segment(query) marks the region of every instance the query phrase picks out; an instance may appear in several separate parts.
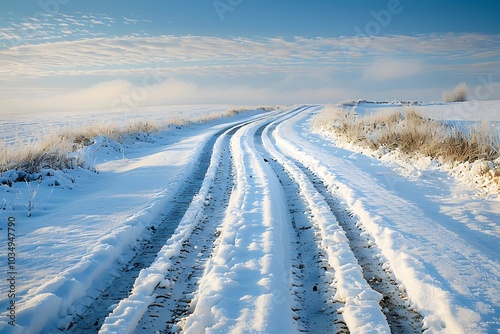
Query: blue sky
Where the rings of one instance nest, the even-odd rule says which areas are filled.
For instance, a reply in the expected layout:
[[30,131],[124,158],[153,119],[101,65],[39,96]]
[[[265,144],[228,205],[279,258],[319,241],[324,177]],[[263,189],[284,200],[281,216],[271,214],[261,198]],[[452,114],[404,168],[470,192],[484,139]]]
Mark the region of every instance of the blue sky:
[[155,105],[207,103],[260,104],[328,103],[352,99],[368,99],[387,100],[402,99],[439,101],[443,91],[463,81],[470,85],[470,99],[500,99],[500,26],[497,15],[500,11],[500,1],[459,1],[403,0],[369,1],[327,0],[322,1],[218,0],[163,0],[143,1],[51,0],[25,1],[3,0],[0,5],[0,112],[126,108]]

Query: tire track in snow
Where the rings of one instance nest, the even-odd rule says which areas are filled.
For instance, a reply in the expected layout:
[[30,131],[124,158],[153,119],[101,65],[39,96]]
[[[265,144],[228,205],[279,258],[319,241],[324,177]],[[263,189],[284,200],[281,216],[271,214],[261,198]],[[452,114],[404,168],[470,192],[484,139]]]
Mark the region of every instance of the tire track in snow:
[[211,157],[217,139],[232,127],[239,128],[248,122],[241,125],[226,127],[210,137],[203,147],[193,172],[175,198],[175,203],[168,213],[161,215],[162,222],[155,227],[150,228],[151,232],[150,237],[140,241],[135,251],[136,255],[120,271],[113,274],[114,279],[111,284],[96,297],[82,313],[78,314],[74,321],[70,323],[65,332],[70,333],[80,333],[97,332],[102,325],[106,317],[121,300],[127,298],[133,289],[134,284],[142,269],[146,268],[151,265],[156,258],[158,253],[165,243],[174,232],[188,209],[193,199],[201,188],[211,161]]
[[263,147],[262,135],[264,130],[271,123],[266,123],[256,131],[255,136],[257,147],[263,158],[269,163],[279,180],[287,197],[287,203],[290,213],[291,224],[292,266],[292,275],[293,281],[292,288],[297,304],[292,310],[296,313],[298,331],[306,333],[349,333],[344,321],[339,313],[342,303],[334,301],[335,290],[334,285],[334,272],[320,246],[320,241],[316,236],[318,232],[313,223],[313,215],[301,193],[299,185],[293,181],[280,164],[270,157],[269,153]]
[[293,181],[298,184],[302,194],[305,199],[312,213],[316,237],[322,250],[325,252],[328,263],[334,270],[336,292],[333,300],[344,304],[340,311],[350,333],[390,333],[390,328],[379,304],[383,296],[371,288],[362,275],[362,269],[359,265],[355,256],[350,247],[346,236],[325,200],[317,191],[307,177],[292,161],[278,151],[269,134],[269,129],[274,129],[275,125],[291,117],[286,117],[275,122],[265,129],[262,137],[265,149],[283,166]]
[[290,256],[288,216],[284,204],[286,197],[279,185],[279,181],[255,149],[254,134],[259,124],[255,123],[241,129],[231,141],[235,173],[235,185],[214,253],[207,263],[204,275],[200,280],[200,287],[193,301],[193,311],[187,318],[183,330],[187,333],[242,333],[293,333],[297,331],[293,318],[290,276]]
[[[381,261],[382,256],[376,245],[370,236],[362,230],[362,227],[346,205],[341,202],[325,185],[321,179],[314,174],[296,159],[289,156],[290,162],[297,166],[323,198],[345,233],[350,247],[363,271],[363,276],[372,289],[378,292],[383,296],[380,302],[380,304],[390,327],[391,333],[422,333],[423,329],[423,324],[422,317],[416,310],[412,309],[404,290],[397,285],[395,277],[392,273]],[[272,134],[278,124],[276,122],[269,127],[269,138],[273,138]],[[273,145],[276,148],[275,142]]]
[[423,333],[423,324],[421,315],[411,307],[405,292],[401,287],[399,287],[393,274],[380,260],[381,254],[373,240],[362,228],[358,223],[356,218],[346,206],[327,189],[322,180],[305,167],[299,162],[295,161],[295,163],[309,178],[317,190],[323,196],[345,232],[351,247],[360,265],[363,269],[363,276],[372,288],[383,295],[380,304],[391,328],[391,333]]
[[238,126],[224,134],[223,145],[217,169],[217,173],[203,208],[202,220],[194,229],[190,237],[183,242],[179,254],[172,258],[173,265],[165,276],[165,284],[160,284],[153,293],[156,296],[136,328],[136,333],[152,332],[163,333],[177,333],[189,311],[190,303],[197,288],[197,284],[203,273],[205,264],[213,250],[215,240],[220,234],[219,226],[224,218],[225,209],[228,204],[232,188],[234,183],[231,158],[229,148],[229,141],[231,137],[242,126]]

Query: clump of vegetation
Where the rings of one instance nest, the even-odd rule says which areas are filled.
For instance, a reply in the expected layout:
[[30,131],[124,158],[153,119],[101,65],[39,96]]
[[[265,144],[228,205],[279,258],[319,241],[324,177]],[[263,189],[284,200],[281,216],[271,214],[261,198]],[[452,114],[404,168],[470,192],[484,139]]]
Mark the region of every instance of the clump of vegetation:
[[[148,121],[137,121],[124,126],[106,123],[100,123],[78,129],[66,129],[48,134],[28,142],[18,138],[13,145],[0,140],[0,177],[3,172],[13,170],[20,171],[15,175],[19,175],[18,179],[9,181],[18,182],[33,181],[41,170],[48,169],[58,170],[71,169],[79,167],[88,168],[88,164],[83,157],[72,153],[86,146],[91,145],[96,137],[105,137],[116,142],[121,142],[130,135],[156,133],[164,129],[172,128],[191,123],[207,122],[217,118],[233,116],[247,110],[271,111],[279,107],[260,106],[252,108],[231,108],[224,112],[207,116],[202,116],[196,119],[182,120],[172,120],[164,124]],[[135,136],[138,140],[141,136]]]
[[410,157],[429,157],[443,164],[450,164],[454,166],[465,163],[483,162],[481,173],[485,176],[493,178],[500,185],[500,139],[496,128],[491,128],[489,123],[478,124],[466,132],[438,121],[423,117],[414,107],[407,107],[405,112],[398,111],[382,112],[360,117],[352,109],[330,106],[315,120],[317,126],[334,134],[339,140],[375,150],[381,149],[391,151],[398,151]]
[[[66,130],[56,133],[52,133],[44,136],[36,140],[26,142],[20,139],[16,139],[16,143],[7,145],[4,141],[0,142],[0,172],[4,172],[10,170],[16,170],[23,171],[22,175],[33,175],[44,169],[52,169],[57,170],[70,169],[84,166],[85,162],[69,154],[83,147],[91,144],[96,137],[103,136],[107,137],[115,141],[120,141],[127,135],[135,133],[153,133],[159,131],[161,127],[156,123],[139,121],[124,127],[110,124],[98,124],[75,130]],[[23,177],[23,181],[30,181]]]
[[226,116],[234,116],[239,114],[245,111],[251,110],[266,111],[271,111],[276,110],[282,108],[278,106],[258,106],[256,107],[245,107],[231,108],[226,111]]
[[451,90],[444,91],[442,95],[442,98],[444,102],[462,102],[467,101],[467,97],[469,89],[466,83],[462,82],[456,86]]

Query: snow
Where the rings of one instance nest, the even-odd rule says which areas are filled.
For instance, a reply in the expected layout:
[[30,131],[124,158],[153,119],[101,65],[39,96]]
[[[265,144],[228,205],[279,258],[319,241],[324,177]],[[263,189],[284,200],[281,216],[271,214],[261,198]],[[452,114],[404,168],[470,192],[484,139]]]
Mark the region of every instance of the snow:
[[193,313],[187,319],[185,326],[185,333],[208,333],[255,332],[276,333],[281,332],[292,333],[291,296],[288,290],[290,281],[289,272],[289,242],[283,224],[286,213],[283,208],[284,195],[280,190],[277,179],[270,177],[269,168],[257,155],[255,148],[248,138],[252,138],[257,126],[253,124],[239,130],[233,138],[231,144],[236,170],[236,188],[231,195],[227,218],[223,225],[220,242],[213,257],[206,266],[205,273],[200,283],[200,293],[195,297]]
[[[427,172],[424,179],[407,179],[392,172],[394,165],[386,164],[335,146],[332,141],[321,135],[311,133],[311,116],[318,110],[313,109],[277,126],[277,141],[286,153],[295,157],[322,177],[337,194],[342,197],[360,218],[364,227],[374,238],[398,279],[407,290],[411,300],[424,316],[425,328],[430,332],[466,333],[475,332],[489,332],[498,325],[499,286],[498,219],[500,212],[496,198],[476,198],[465,191],[452,180],[448,180],[445,173],[432,174]],[[477,219],[476,224],[486,227],[487,234],[477,227],[473,232],[467,226],[469,220],[450,214],[449,206],[455,204],[453,196],[462,197],[457,203],[467,203],[470,197],[475,198],[475,204],[481,206],[481,211],[458,207],[470,217],[482,216],[481,223]]]
[[125,127],[132,122],[146,120],[150,122],[160,124],[182,122],[216,115],[226,110],[229,106],[223,105],[183,105],[179,106],[148,107],[129,109],[113,109],[84,111],[76,113],[72,112],[60,112],[0,114],[0,138],[8,144],[14,143],[18,139],[25,141],[29,141],[38,140],[44,136],[63,130],[80,129],[84,127],[111,124],[121,127]]
[[[90,156],[97,173],[83,169],[43,172],[41,181],[0,186],[3,208],[0,212],[1,246],[6,247],[8,217],[16,218],[16,327],[8,325],[7,309],[11,299],[3,292],[0,296],[0,333],[63,333],[79,311],[112,281],[113,275],[133,257],[135,247],[159,221],[159,216],[175,204],[175,195],[191,174],[205,143],[216,133],[231,126],[237,126],[230,136],[229,130],[217,140],[203,184],[174,232],[165,243],[152,264],[141,271],[129,296],[111,307],[100,333],[128,333],[141,332],[137,325],[154,299],[158,285],[175,288],[177,282],[165,278],[165,274],[200,220],[205,218],[201,210],[207,203],[207,196],[223,196],[210,187],[217,175],[218,158],[226,148],[231,150],[234,184],[224,215],[216,228],[219,233],[194,291],[188,315],[172,328],[188,333],[239,333],[243,332],[298,333],[297,319],[296,278],[291,276],[292,230],[286,193],[267,159],[275,159],[298,187],[306,205],[310,208],[314,235],[334,277],[330,285],[335,297],[326,306],[339,302],[338,316],[352,333],[390,333],[390,328],[379,302],[384,297],[363,278],[363,270],[338,219],[310,179],[301,169],[301,164],[315,174],[355,217],[361,231],[371,237],[365,247],[375,247],[380,252],[373,260],[394,274],[399,290],[408,296],[407,307],[421,313],[425,333],[494,333],[500,328],[500,254],[498,249],[500,208],[497,195],[478,195],[477,190],[445,171],[435,168],[432,161],[413,163],[395,155],[381,159],[334,141],[327,135],[314,129],[313,118],[324,106],[297,106],[284,111],[256,114],[252,112],[203,124],[192,124],[120,144],[103,137],[77,154]],[[474,102],[466,104],[430,104],[417,107],[429,117],[439,115],[445,120],[475,122],[485,119],[496,121],[500,101]],[[16,134],[32,139],[36,123],[45,124],[35,114],[0,120],[0,135],[12,141]],[[165,113],[186,119],[224,111],[222,106],[165,107]],[[97,121],[100,114],[92,111],[64,120],[59,113],[45,117],[51,128]],[[400,107],[390,104],[364,104],[354,107],[359,114]],[[146,116],[160,120],[164,116],[158,108],[137,111],[129,115],[129,121]],[[7,270],[1,270],[0,291],[8,291]],[[0,264],[7,267],[7,253],[2,248]],[[261,143],[256,138],[258,130],[269,123],[263,130]],[[33,207],[29,218],[27,207],[31,199]],[[476,111],[472,117],[464,109]],[[119,114],[108,113],[109,120]]]
[[[110,142],[102,146],[102,138],[98,138],[95,144],[85,150],[93,153],[98,174],[79,169],[67,173],[75,182],[64,182],[60,176],[56,178],[64,187],[51,187],[47,184],[55,181],[51,176],[40,187],[33,201],[35,208],[31,217],[27,218],[26,205],[28,197],[26,184],[17,183],[11,188],[6,185],[0,186],[0,195],[6,204],[1,216],[3,231],[6,239],[6,223],[9,216],[16,217],[16,269],[17,273],[16,300],[16,332],[37,333],[49,323],[70,315],[72,305],[87,295],[95,294],[106,282],[101,280],[131,256],[135,241],[154,223],[160,212],[170,205],[180,184],[190,173],[203,142],[216,131],[217,125],[229,121],[223,120],[208,125],[188,126],[173,132],[169,131],[158,135],[156,142],[136,142],[130,145],[122,145]],[[0,296],[0,307],[5,310],[9,300],[6,294]],[[11,330],[3,318],[0,324],[0,330]],[[7,263],[6,252],[1,252],[0,259],[1,263]],[[6,291],[6,281],[1,279],[0,291]],[[192,118],[199,116],[200,108],[193,109]],[[206,111],[213,112],[213,107],[209,106]]]
[[[494,100],[490,101],[469,101],[457,103],[424,103],[410,104],[411,107],[416,109],[426,116],[437,120],[450,121],[457,121],[478,122],[482,121],[495,122],[500,122],[500,115],[498,111],[499,101]],[[365,115],[377,112],[391,112],[400,110],[409,104],[398,102],[373,103],[360,101],[354,105],[344,106],[351,109],[360,115]]]
[[324,246],[330,265],[334,268],[337,281],[337,293],[334,298],[345,303],[343,314],[345,321],[350,328],[356,328],[352,333],[363,333],[369,330],[374,333],[391,333],[379,304],[382,297],[379,293],[371,289],[363,277],[362,270],[350,248],[345,233],[339,225],[335,217],[319,193],[315,191],[313,186],[294,164],[274,148],[270,141],[265,141],[266,147],[285,167],[298,183],[304,193],[319,226]]

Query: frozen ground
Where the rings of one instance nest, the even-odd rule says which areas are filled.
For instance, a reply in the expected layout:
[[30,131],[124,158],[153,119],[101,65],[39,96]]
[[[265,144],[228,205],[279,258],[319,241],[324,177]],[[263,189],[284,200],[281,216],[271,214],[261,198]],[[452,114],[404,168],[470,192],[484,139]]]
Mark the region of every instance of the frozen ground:
[[0,114],[0,139],[4,140],[7,144],[13,143],[17,140],[28,141],[38,140],[45,135],[64,129],[77,129],[98,124],[111,124],[119,126],[125,126],[132,122],[136,121],[147,120],[153,123],[163,124],[167,122],[180,122],[197,118],[206,117],[218,114],[227,110],[228,106],[224,105],[195,105],[191,106],[177,106],[147,107],[132,109],[117,109],[99,110],[75,113],[73,112],[56,112],[50,113]]
[[[313,129],[312,118],[323,106],[302,106],[266,113],[251,112],[205,124],[192,125],[120,145],[101,137],[85,151],[92,152],[98,174],[83,170],[55,172],[36,183],[0,187],[4,209],[1,214],[2,249],[0,261],[5,267],[0,284],[1,333],[168,333],[182,331],[186,333],[297,333],[496,333],[500,327],[500,254],[498,249],[500,208],[497,196],[478,196],[476,190],[436,169],[421,170],[419,174],[403,173],[406,162],[382,161],[335,145],[333,141]],[[15,266],[8,269],[8,218],[15,229]],[[431,106],[428,113],[449,113],[453,105]],[[34,204],[33,216],[28,218],[26,206],[31,196]],[[15,312],[6,311],[14,300]],[[9,314],[16,315],[11,327]]]

